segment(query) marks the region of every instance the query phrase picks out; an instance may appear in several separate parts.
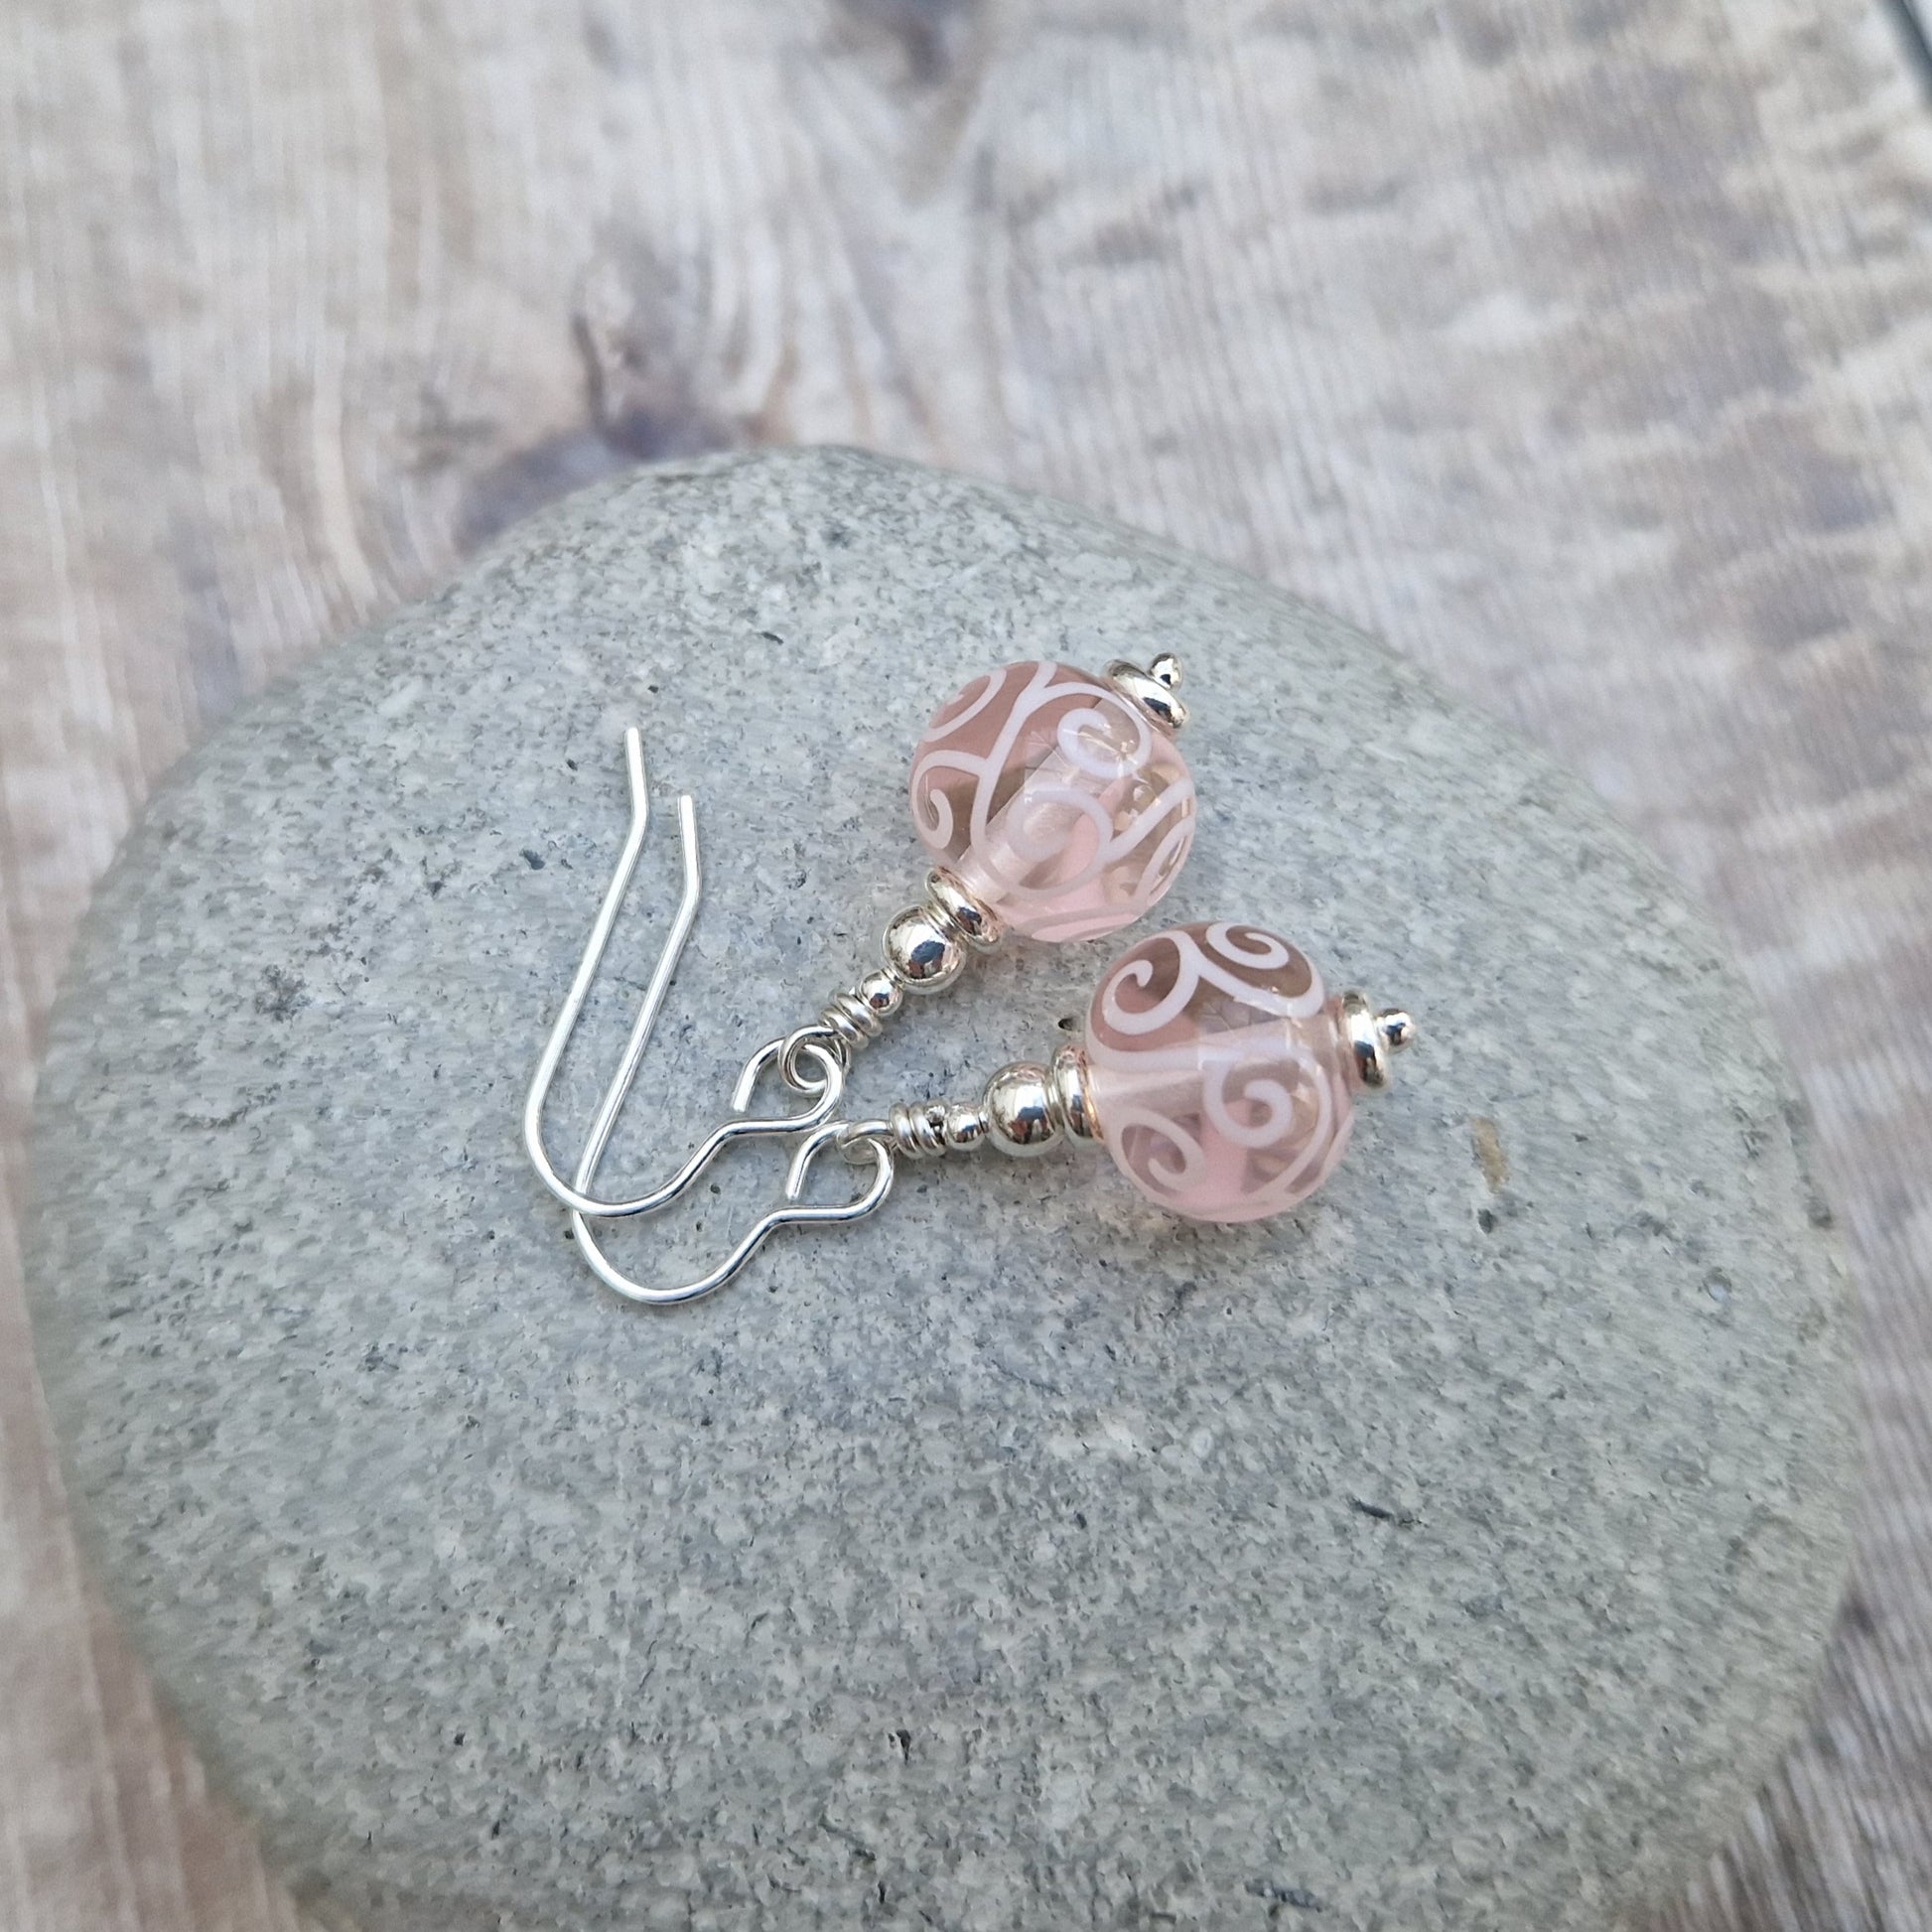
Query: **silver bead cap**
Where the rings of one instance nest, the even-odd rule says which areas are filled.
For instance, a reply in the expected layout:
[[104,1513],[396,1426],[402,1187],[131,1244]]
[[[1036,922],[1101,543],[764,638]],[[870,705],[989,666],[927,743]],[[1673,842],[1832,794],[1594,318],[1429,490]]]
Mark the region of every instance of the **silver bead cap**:
[[1068,1043],[1059,1047],[1053,1055],[1048,1068],[1048,1085],[1057,1117],[1069,1136],[1082,1141],[1101,1141],[1102,1136],[1088,1077],[1088,1066],[1084,1045]]
[[1411,1015],[1400,1009],[1375,1010],[1363,994],[1353,991],[1341,995],[1337,1024],[1363,1087],[1379,1091],[1389,1085],[1391,1056],[1415,1043],[1419,1029]]
[[1005,937],[1004,923],[993,910],[971,893],[953,873],[942,867],[933,869],[927,876],[925,907],[952,928],[963,942],[976,951],[987,952],[997,947]]
[[1178,658],[1173,653],[1161,653],[1146,669],[1124,658],[1109,665],[1105,680],[1161,728],[1171,734],[1178,732],[1187,721],[1187,708],[1177,695],[1182,673]]

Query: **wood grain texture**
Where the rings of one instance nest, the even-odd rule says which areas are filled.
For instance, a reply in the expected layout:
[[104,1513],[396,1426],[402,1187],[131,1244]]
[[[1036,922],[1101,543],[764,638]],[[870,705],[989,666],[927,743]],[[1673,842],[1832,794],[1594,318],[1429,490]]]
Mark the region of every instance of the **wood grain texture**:
[[445,574],[465,552],[537,502],[639,458],[761,440],[848,440],[1051,489],[1276,579],[1369,625],[1568,758],[1664,852],[1726,925],[1806,1082],[1863,1293],[1870,1478],[1861,1560],[1813,1724],[1736,1839],[1658,1932],[1909,1932],[1932,1924],[1932,115],[1895,7],[1775,0],[16,0],[0,17],[0,1920],[45,1931],[291,1927],[295,1911],[200,1777],[89,1595],[69,1536],[28,1348],[15,1240],[35,1035],[87,892],[154,776],[248,689]]

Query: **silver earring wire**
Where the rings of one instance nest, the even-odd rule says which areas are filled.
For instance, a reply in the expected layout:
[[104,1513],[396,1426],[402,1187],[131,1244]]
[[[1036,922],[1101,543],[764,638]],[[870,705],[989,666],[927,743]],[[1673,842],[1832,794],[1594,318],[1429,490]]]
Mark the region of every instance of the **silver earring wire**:
[[[779,1037],[760,1046],[743,1067],[733,1095],[734,1116],[709,1132],[670,1180],[642,1195],[611,1202],[590,1193],[699,912],[703,883],[694,801],[687,793],[677,799],[684,883],[672,927],[660,950],[621,1059],[601,1099],[571,1182],[559,1175],[543,1145],[542,1118],[549,1093],[601,966],[648,835],[649,798],[640,732],[632,726],[623,737],[631,809],[625,840],[561,1010],[548,1035],[526,1097],[523,1118],[524,1147],[544,1185],[570,1210],[572,1230],[591,1270],[621,1298],[650,1305],[669,1305],[706,1296],[735,1278],[770,1233],[783,1226],[856,1220],[881,1205],[892,1184],[895,1167],[889,1150],[876,1148],[872,1182],[858,1198],[846,1203],[800,1204],[806,1170],[819,1144],[798,1153],[789,1169],[783,1206],[763,1214],[720,1265],[692,1282],[659,1289],[638,1284],[614,1267],[590,1231],[587,1217],[606,1220],[652,1214],[682,1197],[725,1147],[735,1140],[806,1132],[829,1120],[844,1092],[845,1062],[815,1038]],[[763,1073],[775,1063],[793,1090],[815,1093],[811,1105],[794,1115],[751,1116],[744,1113]]]
[[624,751],[631,800],[629,830],[567,995],[546,1042],[527,1093],[523,1116],[523,1142],[533,1166],[552,1194],[572,1211],[604,1220],[655,1213],[682,1196],[727,1144],[735,1140],[801,1131],[829,1117],[842,1094],[844,1069],[809,1041],[801,1049],[821,1077],[812,1105],[796,1114],[765,1117],[742,1114],[760,1075],[784,1048],[784,1041],[767,1042],[746,1065],[734,1094],[735,1115],[710,1132],[670,1179],[643,1194],[610,1201],[588,1192],[649,1043],[657,1019],[697,917],[703,886],[694,801],[687,793],[677,799],[684,875],[677,914],[661,949],[621,1056],[597,1110],[573,1181],[566,1182],[546,1154],[541,1123],[548,1096],[602,963],[647,837],[650,806],[640,734],[634,726],[625,732]]
[[864,1191],[851,1201],[826,1204],[801,1203],[807,1171],[816,1154],[836,1137],[837,1123],[818,1126],[795,1154],[786,1173],[784,1204],[761,1215],[721,1263],[700,1278],[668,1287],[647,1286],[624,1275],[609,1259],[591,1233],[584,1215],[574,1212],[570,1216],[575,1239],[593,1273],[617,1295],[634,1304],[660,1308],[697,1300],[725,1287],[743,1270],[769,1235],[782,1227],[844,1223],[864,1218],[884,1203],[897,1175],[893,1152],[880,1140],[867,1140],[863,1145],[873,1162],[873,1173]]

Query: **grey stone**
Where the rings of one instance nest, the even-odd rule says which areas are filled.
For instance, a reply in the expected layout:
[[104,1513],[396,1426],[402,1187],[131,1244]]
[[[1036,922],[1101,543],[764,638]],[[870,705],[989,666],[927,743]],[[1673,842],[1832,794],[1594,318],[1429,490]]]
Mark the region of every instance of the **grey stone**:
[[[744,457],[642,473],[526,525],[454,587],[256,702],[165,784],[99,895],[53,1027],[41,1099],[33,1272],[40,1363],[106,1587],[190,1729],[315,1909],[376,1928],[946,1926],[1605,1926],[1660,1895],[1730,1827],[1796,1720],[1843,1573],[1850,1475],[1846,1299],[1790,1090],[1732,970],[1656,866],[1546,761],[1343,625],[1260,585],[1058,505],[845,453]],[[596,1291],[521,1160],[519,1095],[621,835],[621,727],[641,720],[658,785],[696,791],[711,864],[705,915],[609,1174],[645,1178],[717,1111],[728,1067],[851,977],[924,871],[901,797],[918,724],[968,674],[1022,653],[1095,663],[1171,644],[1185,653],[1204,825],[1173,916],[1251,916],[1301,936],[1337,981],[1413,1006],[1427,1031],[1329,1189],[1289,1220],[1234,1231],[1174,1225],[1138,1199],[1099,1154],[920,1167],[870,1223],[779,1237],[733,1291],[669,1315],[630,1311]],[[969,1089],[997,1062],[1052,1043],[1111,949],[1011,947],[860,1061],[860,1098]],[[566,1147],[626,1021],[676,875],[667,815],[554,1118]],[[618,1247],[644,1269],[697,1268],[775,1185],[772,1160],[744,1159],[678,1227],[625,1230]]]

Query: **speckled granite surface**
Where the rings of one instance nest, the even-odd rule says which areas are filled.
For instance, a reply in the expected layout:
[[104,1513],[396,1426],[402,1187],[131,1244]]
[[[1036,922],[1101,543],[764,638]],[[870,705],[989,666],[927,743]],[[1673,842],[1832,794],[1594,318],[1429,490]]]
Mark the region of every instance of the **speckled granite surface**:
[[[316,1910],[369,1927],[1282,1925],[1597,1927],[1644,1900],[1729,1824],[1791,1723],[1837,1595],[1850,1474],[1844,1292],[1778,1073],[1738,984],[1662,877],[1571,782],[1330,619],[1072,511],[920,471],[820,453],[649,472],[527,526],[460,585],[254,705],[165,786],[100,896],[55,1022],[42,1092],[32,1271],[40,1361],[97,1565],[167,1690]],[[847,978],[923,871],[900,791],[918,723],[966,674],[1022,653],[1097,662],[1170,644],[1185,653],[1203,833],[1165,913],[1258,917],[1304,939],[1336,979],[1414,1007],[1429,1031],[1328,1191],[1291,1220],[1228,1233],[1166,1222],[1096,1157],[920,1169],[865,1227],[779,1238],[735,1291],[667,1316],[625,1311],[594,1291],[519,1156],[519,1093],[622,830],[621,725],[641,720],[658,784],[696,791],[711,865],[705,915],[609,1177],[645,1176],[708,1116],[736,1058]],[[1052,1038],[1109,952],[1014,948],[860,1063],[862,1096],[958,1085]],[[646,1267],[709,1255],[773,1181],[749,1159],[678,1232],[627,1233],[619,1250]],[[665,832],[618,947],[635,987],[675,869]],[[625,1021],[615,988],[559,1094],[561,1144]]]

